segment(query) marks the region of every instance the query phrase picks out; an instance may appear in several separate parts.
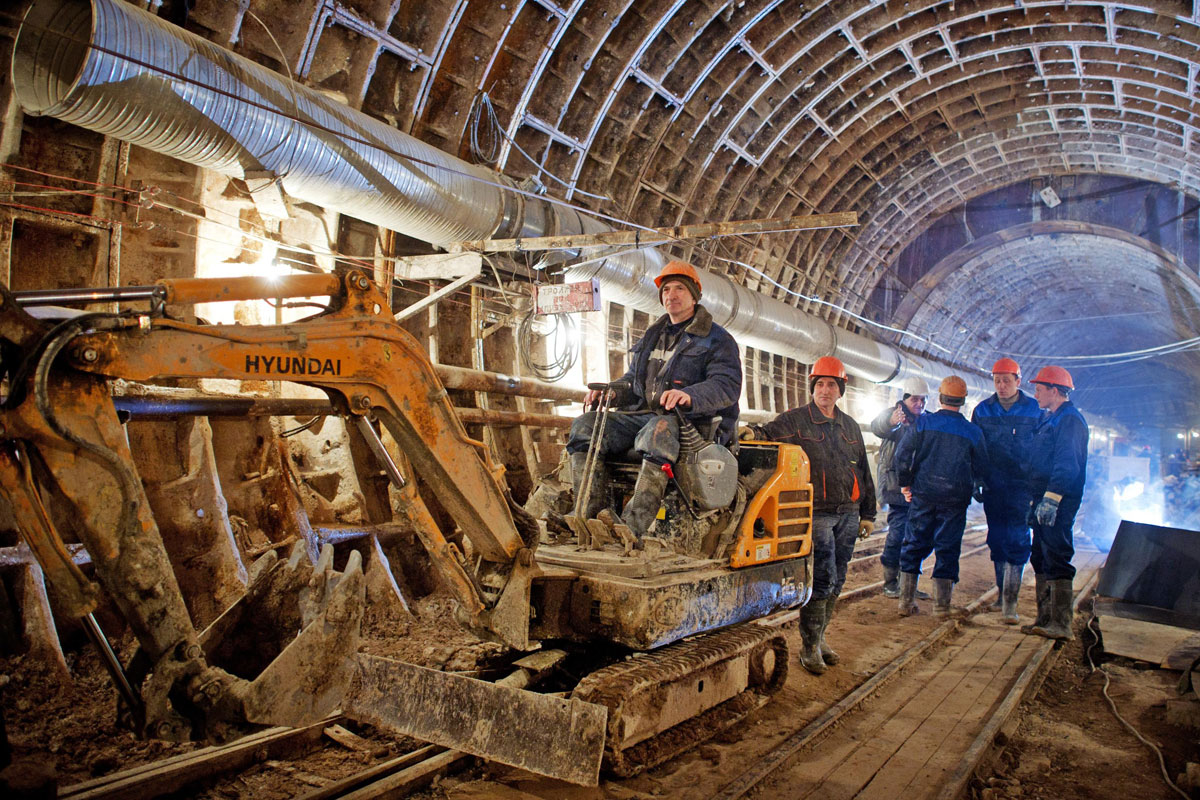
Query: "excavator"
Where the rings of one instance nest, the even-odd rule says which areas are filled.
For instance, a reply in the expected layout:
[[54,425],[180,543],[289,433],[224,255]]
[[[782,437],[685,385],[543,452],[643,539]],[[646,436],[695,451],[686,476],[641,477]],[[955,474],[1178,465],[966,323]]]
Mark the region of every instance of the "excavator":
[[[466,752],[582,785],[596,785],[601,768],[628,776],[671,757],[760,706],[783,685],[790,656],[781,630],[758,621],[807,602],[811,583],[811,491],[808,460],[801,447],[769,442],[743,443],[735,455],[690,431],[681,458],[693,477],[668,496],[653,535],[633,548],[601,520],[573,520],[564,534],[517,506],[485,444],[470,438],[424,350],[393,318],[387,295],[360,270],[272,278],[174,279],[143,287],[77,290],[75,295],[119,310],[98,312],[30,310],[50,293],[0,291],[0,366],[5,380],[0,410],[0,491],[55,594],[59,611],[96,628],[92,613],[104,592],[127,621],[139,647],[123,665],[97,634],[127,722],[142,737],[226,742],[264,725],[305,725],[335,713]],[[114,387],[215,378],[242,381],[289,381],[325,391],[331,409],[359,432],[391,482],[395,511],[421,542],[439,582],[454,597],[462,624],[509,649],[520,680],[490,682],[358,652],[366,586],[357,552],[335,571],[332,546],[325,546],[315,564],[299,542],[286,559],[270,551],[253,563],[245,593],[203,630],[193,628],[122,427],[128,412]],[[323,297],[324,309],[296,322],[270,325],[224,325],[185,321],[167,310],[199,302]],[[569,658],[574,683],[559,691],[536,691],[536,681]],[[418,476],[453,519],[458,531],[442,531],[415,483]],[[67,541],[83,543],[94,568],[86,575],[69,555]]]

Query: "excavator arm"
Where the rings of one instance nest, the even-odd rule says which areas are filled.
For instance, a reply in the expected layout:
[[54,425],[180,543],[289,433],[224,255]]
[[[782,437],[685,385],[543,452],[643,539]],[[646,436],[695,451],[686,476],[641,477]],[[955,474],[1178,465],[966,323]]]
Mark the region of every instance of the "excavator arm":
[[[276,563],[273,552],[254,564],[246,596],[201,635],[193,628],[136,471],[108,383],[115,379],[149,383],[184,378],[291,381],[324,389],[336,409],[356,424],[401,492],[401,513],[421,539],[441,580],[452,591],[471,624],[518,649],[529,649],[529,592],[537,570],[532,557],[537,525],[519,530],[501,475],[482,444],[468,437],[428,359],[391,316],[387,298],[359,271],[343,275],[296,275],[276,281],[257,279],[164,281],[153,288],[151,313],[85,314],[52,323],[30,317],[12,293],[0,286],[0,338],[9,391],[0,408],[0,488],[13,508],[22,533],[70,614],[84,616],[93,609],[99,591],[68,558],[58,529],[71,527],[90,552],[96,576],[128,621],[141,646],[132,680],[141,696],[136,720],[143,733],[164,738],[228,738],[246,723],[299,724],[336,710],[358,669],[355,654],[365,588],[357,553],[341,574],[333,573],[331,549],[313,566],[298,546],[286,563]],[[218,666],[223,638],[246,622],[253,599],[290,590],[305,596],[290,622],[301,634],[271,651],[276,656],[254,676]],[[166,304],[328,295],[331,303],[323,313],[294,323],[270,326],[204,325],[171,320],[161,313]],[[374,428],[381,423],[470,540],[478,559],[473,565],[444,537],[412,484],[406,481]]]

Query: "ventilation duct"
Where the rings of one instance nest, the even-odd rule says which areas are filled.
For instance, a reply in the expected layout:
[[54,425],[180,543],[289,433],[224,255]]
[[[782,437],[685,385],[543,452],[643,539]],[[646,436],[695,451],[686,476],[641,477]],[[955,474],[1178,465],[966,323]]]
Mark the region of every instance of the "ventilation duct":
[[[236,178],[274,176],[290,195],[438,245],[467,240],[601,232],[610,228],[563,206],[518,194],[511,179],[461,160],[120,0],[39,0],[30,7],[17,35],[13,58],[13,86],[18,100],[28,114],[49,116]],[[839,328],[776,299],[742,288],[721,274],[704,274],[704,305],[741,343],[809,362],[832,353],[842,360],[850,373],[877,382],[894,382],[915,374],[935,383],[952,368],[918,361],[883,343]],[[607,299],[654,314],[661,312],[653,279],[666,259],[659,250],[649,248],[573,269],[569,279],[599,278]],[[978,376],[967,374],[968,382],[977,393],[992,391]]]

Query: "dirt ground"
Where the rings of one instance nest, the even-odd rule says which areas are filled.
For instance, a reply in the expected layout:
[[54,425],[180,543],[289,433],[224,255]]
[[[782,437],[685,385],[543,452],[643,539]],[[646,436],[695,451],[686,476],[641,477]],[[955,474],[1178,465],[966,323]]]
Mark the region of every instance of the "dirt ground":
[[[496,765],[482,765],[444,778],[419,796],[441,800],[473,800],[477,798],[595,800],[606,798],[705,798],[729,783],[753,762],[849,692],[941,622],[928,614],[903,619],[896,616],[894,600],[875,596],[840,604],[829,634],[830,644],[843,655],[842,663],[817,679],[793,662],[785,688],[764,707],[709,742],[649,772],[624,781],[604,780],[598,788],[575,787]],[[1160,779],[1156,759],[1111,714],[1100,693],[1102,676],[1089,670],[1081,637],[1064,649],[1035,700],[1021,711],[1021,722],[991,774],[971,785],[972,800],[1011,798],[1177,798]],[[16,762],[5,776],[19,775],[27,786],[49,779],[65,786],[193,749],[197,746],[138,740],[115,725],[115,696],[92,648],[80,644],[67,653],[74,681],[63,684],[23,657],[0,660],[0,700]],[[309,752],[293,760],[264,759],[247,770],[177,795],[204,798],[284,798],[297,796],[417,746],[414,741],[345,723],[368,741],[368,748],[353,751],[324,738]],[[1178,674],[1123,659],[1100,659],[1113,677],[1110,692],[1127,718],[1152,740],[1165,744],[1168,772],[1173,777],[1200,758],[1199,732],[1167,723],[1165,704],[1174,697]],[[415,609],[416,617],[388,632],[372,631],[363,649],[442,668],[485,675],[496,652],[450,624],[445,599],[433,598]],[[983,554],[965,559],[954,603],[965,604],[992,585],[991,564]],[[877,563],[854,570],[847,586],[879,580]],[[787,631],[798,650],[798,632]],[[1033,612],[1028,598],[1021,613]]]

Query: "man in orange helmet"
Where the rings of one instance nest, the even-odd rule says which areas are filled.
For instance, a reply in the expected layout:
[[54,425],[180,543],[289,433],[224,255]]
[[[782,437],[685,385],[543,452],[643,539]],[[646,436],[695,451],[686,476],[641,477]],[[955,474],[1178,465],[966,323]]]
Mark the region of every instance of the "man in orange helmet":
[[1073,610],[1073,523],[1079,507],[1085,482],[1089,429],[1085,419],[1068,397],[1074,386],[1069,372],[1060,366],[1045,366],[1034,379],[1036,400],[1044,412],[1034,429],[1028,471],[1033,499],[1029,508],[1032,537],[1031,561],[1036,575],[1038,613],[1034,624],[1021,627],[1022,631],[1055,639],[1071,639]]
[[857,538],[872,533],[876,513],[875,491],[864,443],[858,424],[835,406],[844,393],[847,379],[844,365],[836,358],[828,356],[817,359],[810,372],[809,387],[812,400],[808,405],[787,411],[762,427],[750,426],[752,430],[765,439],[801,445],[810,459],[810,478],[813,485],[813,592],[810,601],[802,608],[800,622],[803,644],[801,663],[809,672],[819,675],[841,659],[825,642],[825,631],[833,615],[835,603],[845,582],[847,569]]
[[996,392],[975,407],[971,419],[983,432],[987,447],[991,470],[987,489],[982,498],[987,521],[987,541],[994,567],[998,596],[991,610],[1002,611],[1002,621],[1007,624],[1018,624],[1017,603],[1024,565],[1029,559],[1031,542],[1027,514],[1030,498],[1026,467],[1035,426],[1042,413],[1036,400],[1019,389],[1021,376],[1019,365],[1007,356],[996,361],[992,368],[992,377]]
[[[599,447],[601,456],[621,456],[633,447],[643,458],[633,495],[621,514],[622,520],[640,540],[657,516],[668,480],[664,465],[673,465],[679,454],[679,422],[674,410],[679,407],[690,420],[708,422],[714,417],[721,417],[715,440],[724,445],[733,440],[737,422],[742,379],[741,360],[736,342],[699,302],[702,290],[699,275],[689,263],[671,260],[654,279],[666,314],[653,323],[631,351],[629,370],[618,381],[628,386],[615,400],[625,414],[610,414]],[[567,446],[575,489],[579,490],[597,411],[588,411],[573,421]],[[606,470],[601,457],[598,462],[584,518],[594,518],[606,503]],[[595,404],[602,392],[593,389],[586,397],[585,406]]]
[[959,557],[967,510],[977,483],[985,481],[989,471],[987,450],[982,431],[962,416],[961,409],[967,397],[967,385],[960,376],[949,376],[939,384],[940,411],[918,417],[913,433],[898,445],[895,460],[901,490],[911,503],[906,536],[901,549],[899,610],[902,617],[917,613],[915,594],[922,561],[932,552],[937,553],[933,572],[935,615],[950,614],[952,588],[959,576]]

